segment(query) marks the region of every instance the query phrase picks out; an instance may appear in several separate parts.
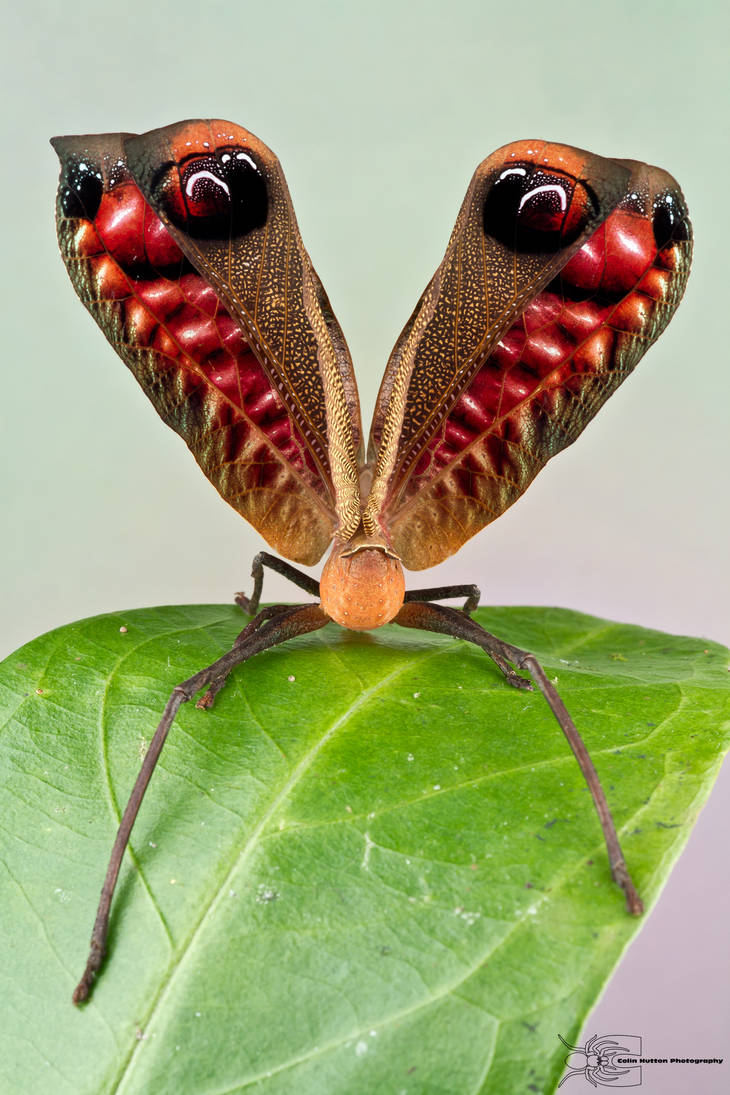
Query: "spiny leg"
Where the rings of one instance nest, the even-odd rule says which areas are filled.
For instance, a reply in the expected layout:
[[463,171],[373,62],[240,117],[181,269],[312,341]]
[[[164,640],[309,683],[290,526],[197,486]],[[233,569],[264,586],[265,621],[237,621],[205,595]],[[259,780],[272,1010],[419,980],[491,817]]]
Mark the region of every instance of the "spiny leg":
[[404,603],[440,601],[446,599],[465,597],[465,602],[461,609],[462,614],[470,615],[478,606],[481,595],[479,588],[473,584],[463,584],[412,590],[407,590],[404,596]]
[[474,642],[486,652],[498,667],[510,685],[519,689],[532,690],[532,683],[516,672],[509,663],[514,661],[512,654],[518,652],[515,648],[487,632],[467,615],[464,610],[458,611],[446,606],[422,602],[406,602],[394,621],[402,626],[439,632]]
[[[285,612],[293,607],[305,607],[280,604],[275,604],[267,607],[259,612],[239,634],[234,641],[231,649],[239,648],[249,637],[270,619]],[[224,686],[234,665],[227,670],[218,675],[210,684],[203,696],[196,703],[196,709],[209,709],[213,704],[215,697]]]
[[319,582],[304,573],[281,559],[263,550],[255,556],[252,563],[252,577],[254,581],[254,587],[251,598],[240,592],[235,595],[235,602],[248,614],[253,616],[257,612],[262,592],[264,574],[263,570],[264,566],[286,578],[303,591],[319,599]]
[[281,607],[277,615],[265,608],[237,638],[228,652],[216,661],[173,688],[156,731],[151,741],[121,820],[113,847],[96,914],[85,971],[73,994],[73,1002],[78,1005],[88,997],[94,980],[105,955],[110,907],[122,860],[140,806],[170,728],[180,707],[205,686],[215,686],[215,692],[219,691],[232,669],[257,654],[289,639],[321,628],[330,620],[317,604]]
[[394,621],[402,626],[441,633],[464,639],[481,647],[497,664],[511,684],[520,687],[529,686],[529,682],[512,671],[506,663],[528,671],[549,705],[570,745],[592,796],[602,828],[614,880],[624,891],[627,909],[633,916],[643,913],[643,904],[630,876],[607,801],[595,767],[574,723],[557,691],[534,655],[495,637],[461,612],[445,606],[416,602],[403,606]]

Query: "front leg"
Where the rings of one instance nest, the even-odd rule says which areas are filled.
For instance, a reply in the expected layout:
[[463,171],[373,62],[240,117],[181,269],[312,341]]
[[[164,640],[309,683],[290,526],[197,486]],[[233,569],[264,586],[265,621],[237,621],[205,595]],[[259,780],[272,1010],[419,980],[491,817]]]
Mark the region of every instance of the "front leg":
[[405,591],[404,603],[438,601],[446,599],[465,597],[466,599],[461,612],[468,616],[478,607],[481,595],[479,588],[474,584],[462,584]]
[[445,606],[417,602],[404,605],[394,621],[402,626],[445,634],[471,642],[480,647],[495,661],[510,683],[519,687],[530,687],[529,682],[510,669],[509,662],[517,668],[527,670],[546,700],[571,747],[592,796],[602,829],[614,880],[624,891],[627,909],[633,916],[643,913],[643,904],[630,876],[620,844],[608,803],[595,767],[575,725],[556,689],[533,654],[511,645],[490,634],[477,623],[460,612]]
[[254,581],[254,589],[250,598],[241,592],[236,594],[235,601],[247,614],[253,616],[257,613],[263,586],[263,567],[265,566],[286,578],[299,588],[320,600],[319,582],[291,565],[263,550],[254,557],[252,565],[252,577]]

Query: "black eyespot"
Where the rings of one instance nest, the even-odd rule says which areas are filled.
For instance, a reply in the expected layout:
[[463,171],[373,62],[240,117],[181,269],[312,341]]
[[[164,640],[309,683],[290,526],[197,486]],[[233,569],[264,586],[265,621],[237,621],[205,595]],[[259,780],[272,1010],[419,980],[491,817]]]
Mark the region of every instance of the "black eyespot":
[[65,218],[82,218],[93,221],[98,211],[103,194],[103,182],[101,172],[92,164],[84,160],[70,163],[67,169],[65,182],[60,191],[60,205]]
[[655,199],[652,223],[652,228],[657,248],[661,250],[672,242],[681,242],[690,239],[690,228],[688,218],[682,202],[676,194],[664,194]]
[[566,173],[541,168],[528,162],[512,163],[501,171],[487,192],[483,209],[483,226],[485,233],[517,252],[528,253],[551,253],[566,247],[581,235],[598,206],[597,198],[583,182]]
[[153,191],[171,222],[193,238],[225,240],[243,236],[265,224],[268,211],[268,197],[265,179],[261,170],[252,157],[245,149],[236,146],[219,148],[211,155],[195,155],[178,165],[171,163],[164,165],[153,183]]

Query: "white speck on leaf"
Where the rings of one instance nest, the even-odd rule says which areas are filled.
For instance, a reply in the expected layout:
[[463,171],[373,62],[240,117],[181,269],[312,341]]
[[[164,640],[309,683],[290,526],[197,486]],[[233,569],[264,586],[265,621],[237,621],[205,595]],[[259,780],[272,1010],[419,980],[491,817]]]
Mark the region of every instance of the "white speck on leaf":
[[480,911],[470,911],[465,909],[461,906],[457,906],[454,910],[454,914],[463,920],[468,926],[472,926],[481,916]]
[[259,885],[257,892],[256,899],[257,903],[267,903],[277,900],[280,896],[277,890],[272,886],[263,883]]
[[364,1040],[361,1040],[356,1043],[355,1049],[355,1053],[357,1057],[363,1056],[367,1052],[368,1046]]
[[371,839],[369,833],[365,832],[364,836],[365,842],[365,848],[362,862],[361,863],[361,869],[365,870],[369,870],[369,863],[371,850],[375,845]]

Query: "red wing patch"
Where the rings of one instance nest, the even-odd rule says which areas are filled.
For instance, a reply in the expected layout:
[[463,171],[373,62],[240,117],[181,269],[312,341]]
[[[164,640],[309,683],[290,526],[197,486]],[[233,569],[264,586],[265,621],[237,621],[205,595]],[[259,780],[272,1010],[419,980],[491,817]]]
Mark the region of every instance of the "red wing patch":
[[436,564],[516,500],[548,459],[573,441],[665,327],[681,297],[689,268],[691,232],[682,195],[670,175],[633,163],[633,175],[626,196],[540,292],[530,300],[453,403],[426,442],[392,478],[382,520],[406,566],[416,569]]
[[[64,165],[58,199],[58,232],[62,253],[77,292],[168,425],[182,436],[202,468],[226,500],[248,519],[276,549],[296,561],[315,563],[330,541],[336,524],[329,475],[320,467],[281,393],[213,285],[197,271],[134,182],[125,164],[124,134],[90,138],[59,138],[55,144]],[[200,184],[190,192],[200,198]]]

